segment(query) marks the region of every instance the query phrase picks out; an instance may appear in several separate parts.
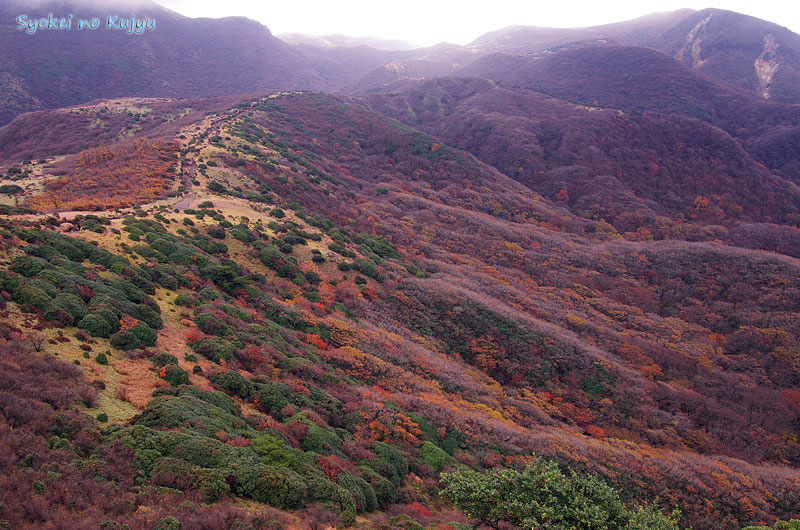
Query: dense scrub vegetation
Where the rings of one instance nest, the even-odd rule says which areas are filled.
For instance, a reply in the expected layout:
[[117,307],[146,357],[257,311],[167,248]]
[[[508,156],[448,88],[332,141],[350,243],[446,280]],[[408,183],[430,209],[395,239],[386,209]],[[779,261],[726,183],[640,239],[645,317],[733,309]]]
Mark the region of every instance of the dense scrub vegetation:
[[[62,220],[59,216],[4,219],[0,237],[0,316],[10,324],[4,332],[17,358],[65,369],[64,399],[51,406],[84,427],[78,439],[58,433],[86,465],[43,451],[30,476],[8,475],[38,490],[39,513],[2,504],[0,519],[21,526],[76,517],[43,477],[48,460],[62,458],[83,478],[104,458],[119,476],[96,481],[130,503],[121,508],[97,504],[112,528],[184,524],[184,528],[263,527],[300,524],[389,529],[506,522],[520,527],[733,528],[798,517],[800,450],[795,433],[800,416],[798,348],[798,265],[792,257],[692,241],[699,234],[755,239],[758,248],[765,225],[739,218],[718,229],[702,220],[683,231],[671,227],[653,237],[632,237],[612,223],[573,213],[568,197],[551,201],[462,151],[345,99],[310,93],[246,99],[187,133],[180,157],[194,191],[179,204],[154,204],[123,213],[101,205],[103,211]],[[485,489],[494,485],[523,493],[522,507],[488,503]],[[51,450],[52,422],[35,434]],[[18,421],[0,405],[6,426]],[[545,478],[554,488],[530,488]],[[8,470],[24,456],[7,459]]]

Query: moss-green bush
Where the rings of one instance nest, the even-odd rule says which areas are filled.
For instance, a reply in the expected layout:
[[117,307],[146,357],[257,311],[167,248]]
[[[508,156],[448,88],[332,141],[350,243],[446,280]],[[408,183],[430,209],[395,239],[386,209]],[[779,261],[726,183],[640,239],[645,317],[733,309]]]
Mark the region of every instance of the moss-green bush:
[[141,321],[129,330],[131,332],[142,346],[149,347],[155,346],[157,338],[157,333],[146,323]]
[[192,349],[197,353],[205,357],[210,360],[217,362],[221,359],[228,361],[232,360],[236,351],[236,346],[226,340],[218,338],[206,338],[192,344]]
[[358,513],[371,512],[376,510],[378,506],[377,499],[374,489],[363,479],[344,470],[337,478],[337,484],[347,490],[352,495]]
[[279,382],[267,382],[257,386],[257,394],[259,406],[272,415],[280,418],[282,409],[289,404],[289,397],[291,392],[288,386]]
[[436,445],[427,440],[421,448],[421,454],[424,461],[438,473],[446,463],[449,457],[447,453]]
[[219,226],[210,226],[207,231],[208,235],[216,239],[224,240],[226,236],[226,230]]
[[284,467],[292,469],[296,469],[298,463],[295,451],[285,443],[275,436],[265,433],[252,440],[250,448],[261,457],[263,463],[268,465]]
[[36,309],[42,310],[46,309],[55,295],[50,293],[56,290],[50,285],[44,282],[37,280],[30,280],[19,283],[17,289],[13,291],[12,296],[15,302],[23,306],[30,306]]
[[305,506],[307,499],[307,490],[306,483],[300,475],[290,469],[259,464],[253,470],[242,485],[242,490],[245,495],[259,502],[265,503],[280,509],[296,509]]
[[181,385],[185,385],[189,383],[189,374],[178,366],[169,363],[164,369],[165,374],[164,379],[171,385],[176,387]]
[[254,384],[235,371],[225,371],[227,372],[215,373],[209,378],[210,382],[220,387],[226,392],[237,396],[243,399],[249,400],[254,394]]
[[140,347],[140,343],[136,335],[129,330],[121,330],[111,335],[110,342],[111,346],[118,349],[126,351],[132,350]]
[[99,315],[92,313],[93,314],[88,314],[78,322],[77,327],[86,331],[93,337],[104,338],[110,337],[112,330],[111,326],[106,319]]
[[191,297],[184,293],[179,293],[174,300],[174,304],[178,306],[191,307],[193,304]]
[[161,352],[154,355],[150,359],[153,364],[158,367],[162,367],[168,365],[178,365],[178,359],[174,356],[167,353]]
[[408,473],[408,464],[406,459],[396,448],[383,442],[376,442],[371,448],[377,457],[374,461],[366,463],[366,465],[392,482],[395,486],[399,486],[404,478]]

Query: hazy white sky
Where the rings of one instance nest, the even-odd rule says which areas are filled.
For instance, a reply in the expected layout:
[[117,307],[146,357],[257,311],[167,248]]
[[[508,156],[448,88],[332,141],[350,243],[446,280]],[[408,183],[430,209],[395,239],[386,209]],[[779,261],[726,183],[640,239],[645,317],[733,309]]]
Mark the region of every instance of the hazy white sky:
[[697,9],[712,7],[735,11],[774,22],[800,33],[800,3],[796,0],[718,0],[714,3],[690,0],[657,0],[653,1],[631,0],[614,1],[558,0],[402,0],[396,1],[368,0],[155,0],[164,6],[190,17],[246,16],[265,24],[274,34],[296,32],[320,35],[338,33],[353,36],[373,36],[404,40],[425,46],[444,41],[463,45],[484,33],[510,25],[524,25],[562,27],[580,27],[622,21],[658,11],[671,11],[686,7]]

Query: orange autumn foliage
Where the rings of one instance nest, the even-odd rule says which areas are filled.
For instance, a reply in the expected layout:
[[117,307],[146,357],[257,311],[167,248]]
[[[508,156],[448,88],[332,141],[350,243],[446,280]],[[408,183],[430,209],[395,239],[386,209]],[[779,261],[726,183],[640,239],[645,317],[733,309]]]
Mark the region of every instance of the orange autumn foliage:
[[112,149],[102,146],[84,151],[79,155],[72,174],[47,181],[41,194],[28,198],[28,206],[39,211],[58,210],[102,210],[131,206],[152,200],[163,195],[169,190],[176,178],[173,167],[176,162],[176,145],[172,143],[151,143],[140,138],[133,144]]
[[127,330],[131,329],[136,326],[140,322],[135,318],[128,315],[123,315],[120,319],[120,330]]
[[324,350],[328,350],[328,345],[325,341],[321,339],[319,335],[315,334],[306,334],[306,341],[307,343],[315,346],[320,349]]

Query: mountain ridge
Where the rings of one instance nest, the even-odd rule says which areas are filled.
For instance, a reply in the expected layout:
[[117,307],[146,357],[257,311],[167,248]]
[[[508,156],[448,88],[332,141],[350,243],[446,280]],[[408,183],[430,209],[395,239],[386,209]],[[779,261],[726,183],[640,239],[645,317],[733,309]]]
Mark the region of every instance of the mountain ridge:
[[[681,59],[705,74],[760,96],[791,103],[800,102],[797,79],[800,53],[800,37],[776,25],[721,10],[667,12],[604,26],[570,29],[512,27],[485,34],[466,46],[446,45],[419,49],[386,51],[367,47],[322,47],[287,44],[272,35],[267,27],[245,18],[189,19],[151,2],[142,7],[155,12],[162,21],[157,30],[128,42],[124,33],[104,31],[82,36],[77,31],[52,34],[26,35],[9,22],[22,12],[19,4],[6,4],[3,10],[4,23],[0,24],[0,43],[5,51],[0,57],[0,81],[5,95],[0,103],[0,123],[6,123],[20,112],[83,103],[94,98],[128,96],[151,97],[206,97],[273,89],[308,89],[355,94],[387,85],[398,79],[450,75],[483,56],[497,52],[524,53],[582,41],[609,39],[619,44],[651,47]],[[97,13],[93,3],[46,2],[37,9]],[[706,48],[696,40],[692,53],[681,52],[701,27]],[[719,32],[741,34],[741,42],[728,44]],[[58,44],[63,46],[46,61],[42,53]],[[226,57],[236,56],[235,65],[227,64]],[[123,50],[108,56],[106,49]],[[502,35],[505,42],[493,42]],[[209,34],[214,45],[207,45]],[[106,81],[97,85],[98,76]],[[702,59],[691,59],[693,53]]]

